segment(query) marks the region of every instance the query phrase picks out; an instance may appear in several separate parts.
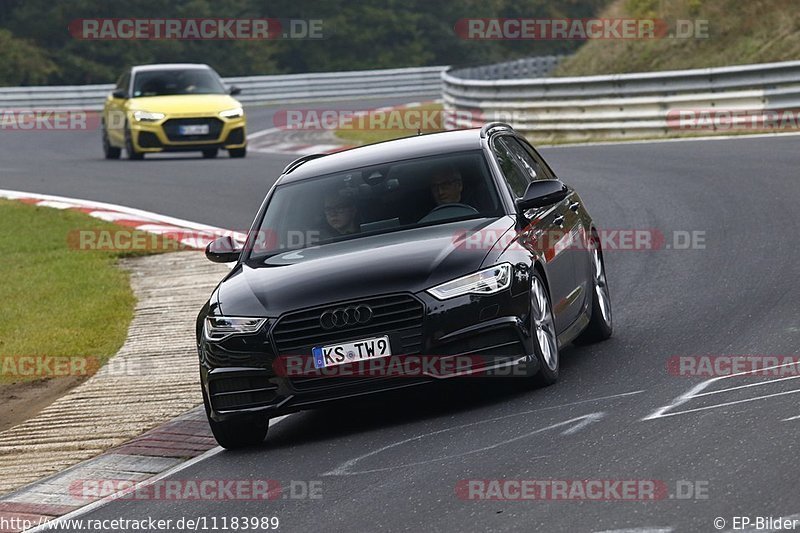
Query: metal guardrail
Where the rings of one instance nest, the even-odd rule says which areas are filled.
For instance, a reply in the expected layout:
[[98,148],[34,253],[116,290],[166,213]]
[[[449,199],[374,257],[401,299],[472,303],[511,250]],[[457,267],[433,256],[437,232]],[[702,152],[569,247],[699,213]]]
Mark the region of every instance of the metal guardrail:
[[539,56],[523,58],[501,63],[472,67],[460,68],[456,71],[460,79],[473,79],[494,80],[505,79],[538,78],[546,76],[552,72],[564,56],[551,55],[549,56]]
[[[688,70],[581,77],[501,79],[490,79],[490,70],[481,71],[484,79],[475,79],[476,69],[453,70],[442,72],[444,103],[448,128],[473,127],[488,121],[500,120],[511,123],[516,129],[538,140],[575,140],[601,138],[628,138],[662,136],[680,132],[680,113],[701,110],[727,110],[757,113],[767,111],[800,108],[800,61]],[[702,133],[728,132],[730,128],[711,126]]]
[[[222,79],[229,87],[235,85],[241,88],[243,92],[236,98],[244,103],[259,104],[364,98],[368,97],[423,96],[439,95],[441,86],[441,73],[447,68],[443,66],[394,69],[241,77],[234,77]],[[0,88],[0,109],[15,108],[75,109],[92,110],[101,109],[105,98],[113,89],[113,84],[101,85],[17,87]]]

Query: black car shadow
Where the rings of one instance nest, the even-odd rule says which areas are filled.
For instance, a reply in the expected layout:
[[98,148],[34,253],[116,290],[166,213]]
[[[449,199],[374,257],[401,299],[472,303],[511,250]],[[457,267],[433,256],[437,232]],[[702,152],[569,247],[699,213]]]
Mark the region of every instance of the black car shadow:
[[[451,416],[499,403],[516,400],[556,388],[558,384],[546,388],[538,387],[525,378],[497,377],[465,378],[445,380],[336,402],[327,406],[294,414],[272,430],[259,450],[277,450],[304,444],[330,440],[370,431]],[[570,346],[562,348],[561,368],[563,374],[571,374],[576,367],[588,362],[593,353],[592,346]]]

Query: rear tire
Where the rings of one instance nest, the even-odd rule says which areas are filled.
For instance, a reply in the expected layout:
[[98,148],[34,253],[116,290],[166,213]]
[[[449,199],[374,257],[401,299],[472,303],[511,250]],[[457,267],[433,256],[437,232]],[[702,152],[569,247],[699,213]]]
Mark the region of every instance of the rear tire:
[[601,246],[597,233],[593,230],[589,244],[593,270],[593,288],[591,310],[591,317],[589,323],[582,333],[574,340],[574,344],[588,344],[597,342],[611,338],[613,331],[613,321],[610,298]]
[[110,143],[105,126],[104,124],[102,127],[102,145],[105,159],[119,159],[121,155],[121,149],[113,146]]
[[144,157],[144,153],[138,152],[136,151],[132,141],[132,136],[130,128],[126,124],[125,131],[125,148],[127,156],[129,160],[142,160]]
[[212,148],[214,149],[207,149],[202,151],[203,158],[207,159],[211,159],[216,158],[218,154],[218,149],[216,148]]
[[229,450],[233,450],[257,446],[263,443],[268,431],[269,425],[269,418],[262,418],[243,417],[240,419],[235,419],[222,422],[214,421],[210,415],[210,406],[204,389],[203,396],[204,404],[209,424],[216,441],[222,447]]
[[241,148],[230,149],[228,150],[230,158],[244,158],[246,155],[246,146]]

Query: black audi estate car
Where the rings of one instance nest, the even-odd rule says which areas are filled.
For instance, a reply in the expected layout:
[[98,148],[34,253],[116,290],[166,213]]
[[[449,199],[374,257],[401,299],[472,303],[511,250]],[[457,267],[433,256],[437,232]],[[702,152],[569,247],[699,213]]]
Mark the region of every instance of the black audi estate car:
[[593,342],[611,337],[612,315],[599,233],[576,192],[562,182],[528,141],[504,123],[490,123],[479,129],[451,131],[387,141],[327,155],[308,155],[289,164],[265,197],[245,243],[224,236],[208,244],[206,255],[213,262],[236,262],[199,313],[196,329],[203,397],[212,431],[221,446],[234,449],[262,442],[271,418],[338,400],[462,376],[514,376],[547,386],[559,378],[559,349],[569,342]]

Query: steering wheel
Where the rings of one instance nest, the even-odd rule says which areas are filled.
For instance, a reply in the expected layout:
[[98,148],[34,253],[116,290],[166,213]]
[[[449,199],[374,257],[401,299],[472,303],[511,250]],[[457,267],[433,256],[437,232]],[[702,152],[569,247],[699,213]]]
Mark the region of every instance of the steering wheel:
[[[456,216],[466,216],[480,213],[474,207],[461,203],[449,203],[445,204],[439,205],[434,208],[418,222],[423,223],[431,222],[441,220]],[[455,211],[460,211],[460,215],[456,214],[456,215],[443,213],[448,209],[451,209]]]
[[461,203],[448,203],[446,204],[442,204],[437,206],[430,211],[429,215],[438,211],[448,208],[461,208],[469,211],[469,214],[478,214],[478,211],[473,207],[469,205]]

